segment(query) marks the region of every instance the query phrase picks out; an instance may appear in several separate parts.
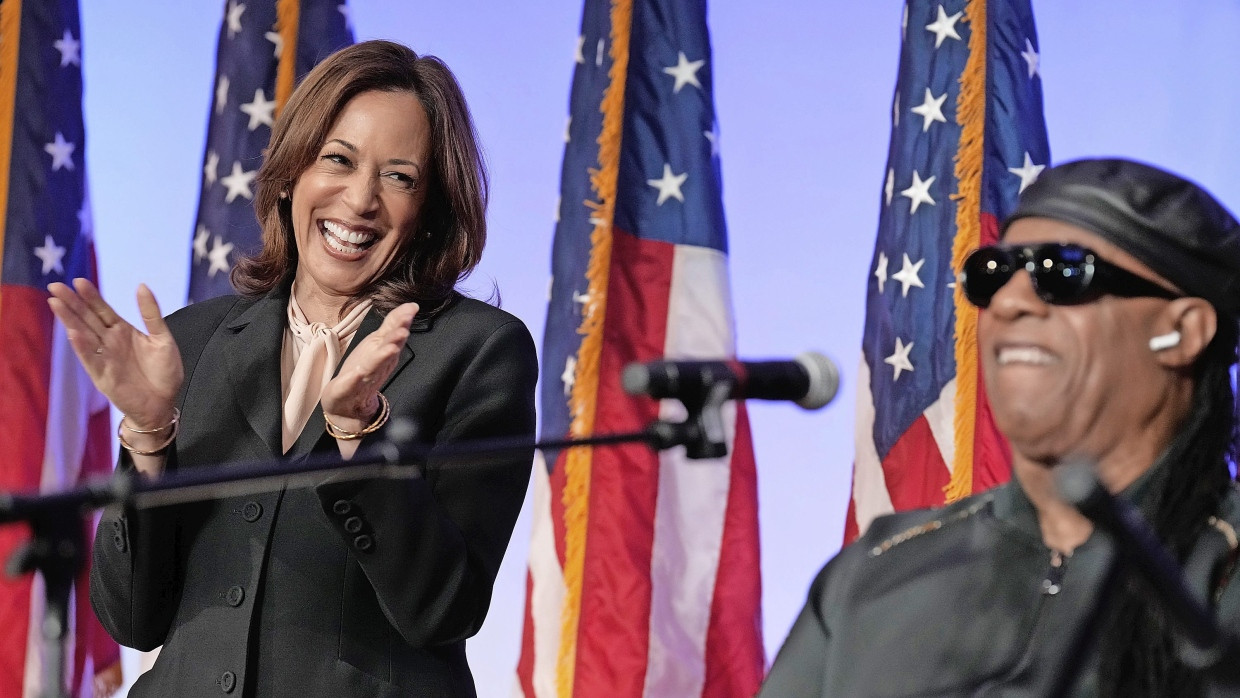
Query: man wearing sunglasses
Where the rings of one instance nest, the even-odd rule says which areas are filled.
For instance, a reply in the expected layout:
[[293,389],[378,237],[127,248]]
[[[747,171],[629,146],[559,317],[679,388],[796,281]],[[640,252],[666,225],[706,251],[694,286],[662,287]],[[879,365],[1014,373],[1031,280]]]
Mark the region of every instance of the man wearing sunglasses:
[[[1164,613],[1130,584],[1105,578],[1115,554],[1089,522],[1059,496],[1053,483],[1057,466],[1082,460],[1093,463],[1102,484],[1137,505],[1226,629],[1240,634],[1240,581],[1229,584],[1236,558],[1240,503],[1228,466],[1235,456],[1236,406],[1229,370],[1236,360],[1240,295],[1240,223],[1203,189],[1180,177],[1141,163],[1113,159],[1075,161],[1048,170],[1022,194],[1017,210],[1004,224],[1000,244],[976,250],[965,262],[958,278],[967,299],[980,308],[977,343],[993,418],[1012,446],[1012,482],[936,510],[901,513],[876,519],[861,540],[845,549],[820,572],[764,686],[762,696],[1043,696],[1066,684],[1072,696],[1240,696],[1240,687],[1199,675],[1182,663]],[[1073,641],[1085,627],[1097,641],[1082,647]]]

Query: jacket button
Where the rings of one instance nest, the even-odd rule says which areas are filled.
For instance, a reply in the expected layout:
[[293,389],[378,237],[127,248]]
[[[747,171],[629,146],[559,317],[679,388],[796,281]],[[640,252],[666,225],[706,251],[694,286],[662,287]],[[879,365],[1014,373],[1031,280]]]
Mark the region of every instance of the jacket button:
[[114,537],[114,544],[116,548],[119,552],[125,552],[127,548],[126,541],[124,535],[118,532]]
[[371,536],[364,534],[356,536],[352,544],[359,550],[365,552],[370,550],[373,546],[373,540]]
[[224,693],[231,693],[234,689],[236,685],[236,677],[234,673],[230,671],[225,671],[221,676],[218,682],[221,689]]
[[360,517],[352,516],[345,520],[343,525],[345,530],[350,533],[359,533],[364,525]]
[[229,605],[234,607],[238,606],[243,602],[245,594],[244,589],[240,586],[234,585],[228,589],[226,596],[226,600]]
[[262,515],[262,506],[256,502],[248,502],[243,506],[242,513],[243,519],[248,522],[256,522]]
[[339,515],[348,515],[352,510],[352,506],[350,502],[346,500],[337,500],[332,507],[333,512]]

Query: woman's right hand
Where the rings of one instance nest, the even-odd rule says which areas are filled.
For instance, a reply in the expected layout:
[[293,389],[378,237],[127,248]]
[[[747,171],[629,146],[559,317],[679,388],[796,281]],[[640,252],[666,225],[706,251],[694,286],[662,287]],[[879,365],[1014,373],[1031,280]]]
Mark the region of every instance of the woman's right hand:
[[66,327],[68,340],[94,384],[125,416],[125,425],[135,430],[152,430],[169,426],[173,418],[175,401],[184,379],[184,372],[178,348],[164,320],[152,292],[143,284],[137,290],[137,301],[147,332],[143,333],[120,317],[102,298],[97,288],[87,279],[73,279],[73,289],[61,282],[48,285],[50,308]]

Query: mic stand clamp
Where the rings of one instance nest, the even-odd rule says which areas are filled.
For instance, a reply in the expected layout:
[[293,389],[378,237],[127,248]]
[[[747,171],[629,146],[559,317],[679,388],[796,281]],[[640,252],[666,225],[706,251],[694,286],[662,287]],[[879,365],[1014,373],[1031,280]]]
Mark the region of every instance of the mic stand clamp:
[[683,443],[686,449],[686,456],[691,459],[707,459],[720,458],[727,455],[726,433],[722,413],[722,406],[728,399],[734,387],[734,379],[720,377],[712,381],[705,381],[702,389],[689,392],[678,397],[688,412],[686,419],[679,423],[658,420],[649,425],[645,432],[649,443],[655,450],[663,450]]

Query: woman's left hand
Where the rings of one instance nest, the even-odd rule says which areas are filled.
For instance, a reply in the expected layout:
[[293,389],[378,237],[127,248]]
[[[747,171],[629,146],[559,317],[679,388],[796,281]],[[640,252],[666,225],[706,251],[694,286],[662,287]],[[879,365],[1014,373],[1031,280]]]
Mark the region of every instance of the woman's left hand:
[[321,406],[328,419],[343,430],[353,432],[361,431],[375,418],[380,409],[379,390],[395,369],[402,349],[409,335],[409,327],[419,309],[417,303],[405,303],[390,311],[381,326],[358,343],[336,376],[325,386],[321,398]]

